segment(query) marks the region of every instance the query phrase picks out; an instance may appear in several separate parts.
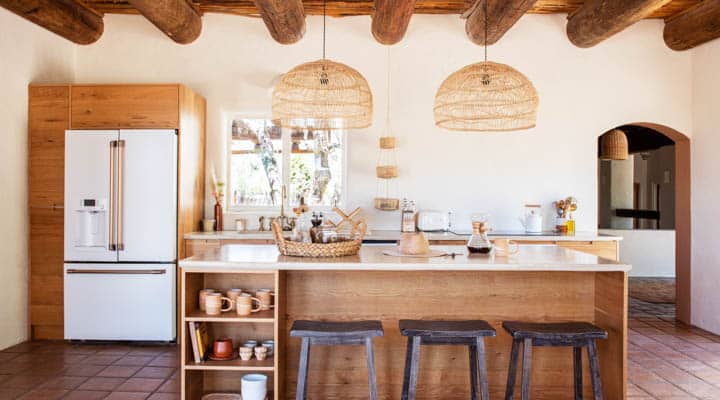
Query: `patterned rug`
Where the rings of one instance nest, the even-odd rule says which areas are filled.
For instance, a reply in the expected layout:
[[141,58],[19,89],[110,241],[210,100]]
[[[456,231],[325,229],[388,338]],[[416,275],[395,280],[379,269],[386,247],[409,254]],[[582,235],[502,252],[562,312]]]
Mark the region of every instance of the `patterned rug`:
[[675,293],[675,278],[647,278],[631,277],[629,280],[629,297],[651,303],[670,303],[674,304],[676,300]]

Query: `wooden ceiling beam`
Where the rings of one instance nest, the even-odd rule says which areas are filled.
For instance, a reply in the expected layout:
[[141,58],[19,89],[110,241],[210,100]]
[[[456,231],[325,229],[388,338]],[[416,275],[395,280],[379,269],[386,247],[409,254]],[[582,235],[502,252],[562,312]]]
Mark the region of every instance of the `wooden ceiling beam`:
[[79,2],[71,0],[0,0],[1,6],[26,19],[77,44],[86,45],[96,42],[101,36],[104,29],[103,16]]
[[374,37],[379,43],[387,45],[392,45],[397,43],[402,40],[407,30],[411,18],[415,9],[416,0],[374,0],[374,12],[372,15],[372,25],[371,30]]
[[304,7],[301,0],[254,0],[255,5],[272,37],[278,42],[282,44],[291,44],[297,42],[303,37],[306,28]]
[[690,49],[709,41],[720,37],[720,0],[704,0],[703,2],[668,20],[665,25],[663,35],[666,45],[670,48],[678,51]]
[[616,34],[642,19],[650,17],[657,10],[668,4],[672,0],[588,0],[576,11],[568,17],[567,36],[574,45],[583,48],[591,47]]
[[141,14],[174,41],[180,44],[189,44],[198,38],[202,29],[202,21],[199,12],[186,0],[127,0],[131,5],[138,10]]
[[487,1],[487,44],[491,45],[495,43],[527,12],[534,6],[537,0],[478,0],[466,14],[467,18],[465,26],[466,33],[471,41],[479,45],[483,45],[486,43],[485,32],[486,28],[485,7],[485,2]]

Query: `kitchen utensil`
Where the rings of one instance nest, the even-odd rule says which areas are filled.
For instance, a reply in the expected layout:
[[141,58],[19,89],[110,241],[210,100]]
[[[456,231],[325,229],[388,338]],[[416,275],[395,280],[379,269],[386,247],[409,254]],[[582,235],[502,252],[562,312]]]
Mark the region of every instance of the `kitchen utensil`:
[[515,241],[504,238],[499,239],[495,239],[493,244],[494,244],[496,255],[503,256],[507,256],[512,255],[518,253],[519,249],[519,244]]
[[[205,301],[205,310],[206,314],[211,315],[219,315],[223,312],[231,310],[233,304],[232,300],[226,297],[221,295],[223,294],[216,292],[206,294]],[[227,306],[223,308],[223,304],[227,301]]]
[[256,298],[260,301],[260,310],[266,311],[274,307],[272,304],[272,297],[275,294],[269,289],[259,289],[256,293]]
[[472,235],[469,240],[467,246],[470,255],[477,254],[486,255],[491,254],[493,250],[493,246],[487,236],[489,215],[484,213],[472,215]]
[[266,375],[260,374],[246,374],[241,379],[241,392],[243,400],[265,400],[267,392],[267,383],[268,379]]
[[526,233],[542,233],[542,209],[541,205],[533,204],[525,205],[523,214],[520,218],[520,221],[525,230]]
[[418,212],[417,221],[417,225],[419,230],[424,231],[438,231],[447,230],[449,223],[449,216],[447,212],[438,211],[434,210],[422,210]]
[[[260,311],[261,309],[261,301],[256,297],[251,296],[249,293],[243,293],[235,298],[236,306],[235,304],[236,311],[238,316],[247,316]],[[257,307],[253,307],[253,302],[257,303]]]
[[207,288],[199,291],[198,297],[198,301],[199,309],[204,312],[205,310],[205,299],[207,295],[208,294],[218,292],[214,289]]

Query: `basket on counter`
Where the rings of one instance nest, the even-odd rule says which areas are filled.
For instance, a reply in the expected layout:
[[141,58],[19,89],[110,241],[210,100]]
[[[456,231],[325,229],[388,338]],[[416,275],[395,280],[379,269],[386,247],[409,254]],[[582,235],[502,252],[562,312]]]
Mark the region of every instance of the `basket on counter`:
[[309,243],[292,241],[284,237],[282,229],[276,221],[271,222],[272,232],[279,250],[281,254],[285,256],[308,257],[339,257],[355,255],[358,253],[362,245],[367,226],[364,221],[360,221],[354,224],[350,235],[352,239],[330,243]]

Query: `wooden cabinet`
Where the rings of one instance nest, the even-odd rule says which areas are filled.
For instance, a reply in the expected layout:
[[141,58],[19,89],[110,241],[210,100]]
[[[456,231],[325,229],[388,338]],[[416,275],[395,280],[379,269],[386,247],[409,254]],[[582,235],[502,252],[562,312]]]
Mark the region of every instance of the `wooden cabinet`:
[[187,258],[205,251],[214,249],[218,249],[224,245],[231,244],[260,245],[269,244],[273,244],[275,243],[273,239],[185,239],[185,254]]
[[163,128],[178,128],[180,116],[179,103],[179,85],[72,85],[71,90],[71,129],[80,129]]
[[29,241],[29,318],[31,339],[64,339],[63,316],[64,206],[64,157],[65,130],[70,129],[122,129],[155,128],[174,129],[178,131],[178,163],[181,171],[178,176],[178,258],[184,258],[185,248],[182,238],[184,234],[198,229],[204,210],[205,99],[182,85],[30,85],[28,90],[29,194],[28,205],[30,218]]

